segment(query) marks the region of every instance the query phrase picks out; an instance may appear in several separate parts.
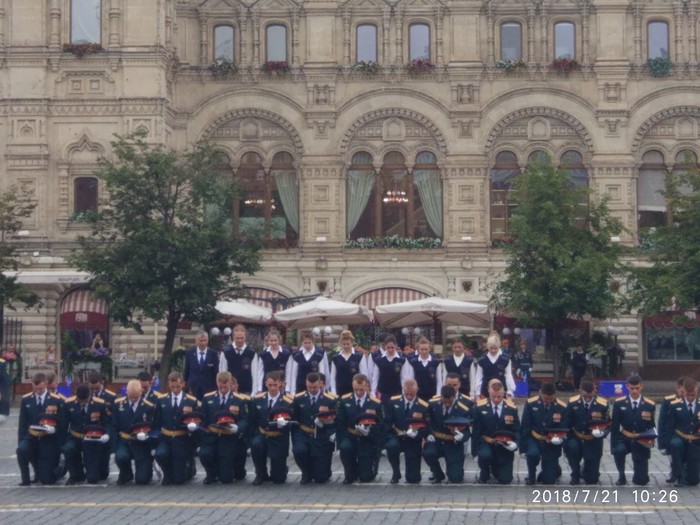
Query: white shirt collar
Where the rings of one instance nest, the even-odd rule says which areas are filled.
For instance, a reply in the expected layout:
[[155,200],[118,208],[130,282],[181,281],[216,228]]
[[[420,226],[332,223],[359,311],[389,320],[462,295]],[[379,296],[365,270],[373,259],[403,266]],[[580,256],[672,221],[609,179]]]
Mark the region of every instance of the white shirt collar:
[[428,355],[428,358],[424,360],[423,359],[419,357],[419,361],[425,365],[426,364],[432,361],[432,356],[430,355]]
[[303,355],[307,358],[307,360],[313,355],[317,347],[313,346],[310,351],[308,351],[303,347],[302,346],[302,351]]
[[493,363],[495,363],[500,356],[502,355],[502,351],[500,349],[497,354],[494,356],[493,357],[491,353],[487,353],[487,356],[489,360]]

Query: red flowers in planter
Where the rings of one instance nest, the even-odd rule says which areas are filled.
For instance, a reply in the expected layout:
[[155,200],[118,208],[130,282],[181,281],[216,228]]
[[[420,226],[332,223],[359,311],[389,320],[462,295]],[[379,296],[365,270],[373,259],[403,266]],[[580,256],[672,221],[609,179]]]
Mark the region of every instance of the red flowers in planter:
[[86,43],[84,44],[63,44],[63,52],[69,52],[73,53],[76,57],[81,58],[87,54],[95,54],[104,50],[100,43]]
[[575,59],[567,57],[561,57],[554,60],[551,65],[551,68],[558,73],[561,74],[567,75],[573,71],[577,71],[581,69],[580,65]]

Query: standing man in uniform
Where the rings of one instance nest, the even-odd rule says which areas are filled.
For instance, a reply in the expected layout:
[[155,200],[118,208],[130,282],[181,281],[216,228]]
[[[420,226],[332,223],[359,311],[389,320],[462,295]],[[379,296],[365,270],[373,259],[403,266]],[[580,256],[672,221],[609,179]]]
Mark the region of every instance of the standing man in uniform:
[[643,384],[641,377],[632,374],[627,380],[628,396],[621,397],[615,400],[612,411],[611,442],[611,449],[619,475],[616,485],[620,486],[628,484],[625,474],[625,459],[628,454],[632,455],[634,473],[632,481],[637,485],[645,485],[649,483],[648,464],[651,452],[650,447],[645,445],[644,441],[639,440],[641,434],[646,431],[653,430],[655,426],[655,401],[642,396]]
[[492,379],[488,386],[488,398],[480,399],[476,404],[474,410],[474,420],[472,440],[472,455],[477,457],[479,469],[478,483],[486,484],[492,475],[501,484],[510,484],[513,479],[514,452],[518,449],[517,438],[520,428],[520,422],[516,405],[512,400],[505,398],[505,393],[502,383],[498,380]]
[[474,361],[472,357],[466,354],[464,344],[461,339],[454,339],[451,346],[452,351],[452,355],[444,359],[442,365],[442,369],[441,377],[446,378],[448,374],[457,374],[460,381],[458,392],[468,397],[471,393],[471,386],[475,380],[475,372]]
[[[32,381],[33,392],[23,396],[20,406],[18,433],[18,445],[16,453],[21,476],[20,486],[30,486],[29,464],[35,465],[38,481],[45,485],[51,485],[56,482],[59,472],[58,466],[64,428],[61,411],[63,400],[58,396],[47,391],[46,376],[42,373],[36,373]],[[40,426],[44,429],[33,428]]]
[[667,423],[669,430],[665,432],[671,436],[668,442],[668,448],[672,459],[673,471],[676,476],[674,487],[691,486],[697,486],[700,481],[700,405],[698,398],[697,380],[690,378],[685,378],[683,386],[683,397],[672,402],[670,406]]
[[405,478],[407,483],[420,483],[421,477],[422,442],[429,435],[429,404],[418,396],[418,386],[416,380],[408,379],[403,382],[403,395],[393,397],[388,405],[386,414],[387,438],[385,446],[388,460],[392,468],[391,484],[397,484],[401,478],[400,463],[400,453],[404,452],[405,464]]
[[196,346],[187,350],[185,354],[184,373],[184,379],[190,394],[194,396],[197,400],[202,400],[205,394],[216,389],[216,376],[219,370],[219,360],[217,352],[208,346],[208,334],[204,331],[199,331],[196,336]]
[[335,444],[331,437],[336,433],[335,419],[337,395],[327,392],[323,392],[321,379],[318,373],[312,372],[307,375],[305,390],[296,394],[294,401],[294,418],[299,424],[292,430],[292,449],[294,458],[301,471],[301,484],[305,485],[313,481],[317,483],[326,483],[330,478],[332,457]]
[[[156,410],[154,404],[142,398],[142,388],[139,380],[131,380],[127,385],[126,396],[115,399],[111,421],[112,427],[111,435],[116,436],[117,440],[115,452],[115,462],[120,470],[117,485],[124,485],[135,479],[136,485],[145,485],[151,482],[153,474],[153,458],[151,454],[152,447],[149,441],[149,434],[153,427]],[[135,472],[131,467],[134,460]]]
[[[582,479],[585,484],[593,485],[598,484],[600,476],[600,464],[603,452],[604,440],[606,429],[609,425],[609,410],[607,401],[604,397],[597,396],[593,382],[589,380],[582,380],[579,394],[570,398],[567,406],[566,419],[566,426],[571,430],[565,445],[565,452],[571,471],[571,485],[578,485]],[[580,467],[583,459],[583,468]]]
[[[559,462],[562,452],[562,446],[568,433],[566,426],[566,403],[556,398],[556,388],[554,383],[544,383],[541,388],[539,396],[534,396],[528,400],[524,408],[521,427],[520,447],[526,456],[528,472],[528,476],[525,481],[527,485],[533,485],[537,482],[550,485],[555,483],[561,475],[561,470]],[[540,475],[536,475],[536,469],[541,460],[541,467]],[[559,433],[551,431],[562,429]]]
[[205,395],[203,406],[204,421],[208,431],[204,438],[199,454],[200,460],[206,472],[205,485],[216,483],[229,484],[236,480],[243,480],[246,476],[245,466],[247,451],[247,442],[246,437],[249,430],[249,424],[248,420],[250,397],[235,391],[236,380],[229,372],[225,371],[217,375],[218,390]]
[[513,355],[513,363],[516,368],[516,375],[520,375],[520,376],[525,384],[527,395],[530,393],[530,373],[533,366],[533,358],[532,354],[528,349],[526,339],[520,339],[519,344],[519,350]]
[[375,479],[378,472],[378,466],[381,449],[384,442],[384,412],[382,404],[379,400],[369,395],[369,380],[364,374],[356,374],[353,378],[353,392],[345,395],[338,401],[337,431],[339,452],[344,471],[344,477],[343,484],[351,484],[357,480],[361,482],[369,482]]
[[341,333],[340,340],[341,351],[332,358],[330,364],[329,387],[331,392],[340,397],[352,392],[352,379],[356,374],[361,373],[367,375],[367,361],[364,357],[363,353],[359,352],[354,349],[354,337],[351,331],[345,330]]
[[430,341],[424,337],[421,337],[416,344],[418,353],[414,356],[409,358],[409,362],[413,369],[413,375],[418,387],[418,394],[421,399],[427,402],[437,395],[438,390],[443,383],[441,375],[441,362],[430,352]]
[[301,338],[302,345],[300,349],[293,353],[287,363],[286,372],[286,378],[289,392],[293,397],[296,393],[305,391],[306,387],[306,378],[309,373],[320,373],[328,376],[330,372],[328,364],[328,359],[324,349],[315,346],[315,339],[312,331],[303,331]]
[[488,386],[492,379],[498,379],[505,389],[506,395],[512,397],[515,391],[515,386],[510,359],[502,354],[500,338],[494,334],[487,338],[487,354],[480,358],[477,363],[475,378],[474,389],[472,397],[476,400],[478,396],[489,397]]
[[220,371],[227,371],[236,379],[238,386],[238,392],[250,396],[253,392],[254,378],[257,377],[259,364],[257,355],[254,349],[247,345],[246,341],[247,331],[243,324],[236,324],[233,328],[233,341],[222,353],[220,360]]
[[[290,433],[289,421],[291,420],[293,398],[284,393],[285,385],[283,372],[279,371],[268,372],[265,382],[266,391],[258,394],[252,399],[250,417],[250,425],[254,433],[251,444],[251,454],[255,468],[256,476],[252,485],[260,485],[265,481],[271,481],[276,484],[285,483],[288,471],[286,463],[289,451]],[[267,462],[270,458],[270,472],[268,476]]]
[[[449,483],[462,483],[464,478],[465,445],[470,436],[469,423],[471,419],[471,412],[468,406],[457,400],[457,392],[454,387],[447,385],[441,388],[440,395],[433,398],[430,403],[429,409],[430,429],[423,452],[423,456],[430,469],[433,477],[432,484],[440,484],[446,477],[439,463],[439,457],[445,457],[447,479]],[[455,420],[463,420],[461,425],[454,425]]]

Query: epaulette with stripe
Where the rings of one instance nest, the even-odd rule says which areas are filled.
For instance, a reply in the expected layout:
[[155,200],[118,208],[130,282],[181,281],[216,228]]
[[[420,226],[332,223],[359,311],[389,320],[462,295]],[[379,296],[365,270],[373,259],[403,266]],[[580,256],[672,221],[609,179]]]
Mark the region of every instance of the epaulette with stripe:
[[606,398],[605,398],[601,396],[597,396],[596,398],[596,402],[602,405],[607,406],[608,403]]
[[514,401],[510,399],[506,398],[505,400],[505,404],[508,406],[512,408],[516,408],[517,410],[517,407]]
[[485,406],[487,405],[489,400],[486,398],[481,398],[483,399],[479,399],[476,403],[477,406]]
[[580,393],[569,398],[569,403],[573,403],[578,402],[581,398],[581,397]]
[[344,395],[340,398],[343,399],[350,399],[352,397],[352,393],[348,393]]
[[243,400],[247,401],[251,399],[251,397],[247,395],[242,393],[235,392],[234,391],[233,396]]
[[568,405],[565,402],[559,399],[556,399],[557,404],[558,404],[563,407],[565,407]]
[[338,396],[335,394],[331,392],[324,392],[324,397],[334,401],[337,400]]
[[460,402],[458,402],[457,405],[459,407],[466,411],[470,410],[468,409],[470,408]]
[[205,394],[204,393],[204,397],[213,397],[217,395],[218,391],[212,391]]
[[155,391],[154,392],[155,396],[159,399],[167,398],[168,396],[168,394]]
[[293,398],[287,393],[286,392],[283,396],[283,399],[290,403],[293,402]]
[[153,407],[154,407],[154,405],[153,403],[149,401],[144,399],[143,402],[146,406]]
[[434,395],[430,400],[430,402],[441,400],[443,398],[439,395]]
[[394,395],[396,396],[392,396],[391,399],[392,401],[396,401],[400,400],[402,396],[400,395]]
[[664,397],[664,399],[668,401],[671,401],[678,398],[677,394],[671,394]]
[[105,400],[96,396],[92,398],[92,401],[95,402],[104,404],[105,402]]
[[112,396],[116,396],[117,394],[114,392],[108,389],[104,389],[104,392]]
[[417,398],[417,400],[418,404],[424,407],[428,407],[430,405],[426,401],[420,398]]
[[527,403],[531,403],[535,402],[539,400],[539,396],[533,396],[527,399]]
[[674,405],[679,404],[683,401],[679,398],[674,400],[669,404]]
[[49,396],[55,399],[64,400],[65,398],[59,394],[53,393],[49,393]]
[[34,396],[34,394],[35,393],[32,392],[28,393],[22,396],[24,398],[28,398]]
[[655,405],[656,403],[656,401],[652,399],[645,396],[642,396],[642,399],[647,402]]
[[369,399],[374,402],[377,403],[381,403],[381,402],[378,398],[374,397],[371,397],[370,395]]
[[622,401],[623,401],[628,398],[626,397],[628,396],[621,396],[623,397],[619,397],[615,399],[615,402]]
[[256,400],[257,398],[261,398],[265,397],[266,393],[267,392],[261,392],[255,395]]
[[301,392],[297,393],[294,397],[295,399],[303,396],[306,394],[306,391]]
[[192,394],[188,394],[187,393],[186,398],[193,401],[198,401],[196,397],[191,395]]
[[119,403],[122,402],[126,400],[126,396],[122,396],[124,397],[120,397],[116,399],[115,398],[115,403]]
[[66,402],[73,402],[77,399],[77,395],[76,397],[75,395],[65,399]]

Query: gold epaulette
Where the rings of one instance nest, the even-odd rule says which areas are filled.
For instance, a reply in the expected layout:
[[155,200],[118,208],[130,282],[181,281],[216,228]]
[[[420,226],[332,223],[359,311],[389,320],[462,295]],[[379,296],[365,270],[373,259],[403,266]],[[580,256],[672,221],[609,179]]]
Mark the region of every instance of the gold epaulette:
[[24,398],[28,398],[34,396],[34,394],[35,393],[32,392],[28,393],[22,396]]
[[656,401],[652,399],[645,396],[643,396],[643,400],[647,401],[647,402],[652,404],[655,405],[656,403]]
[[682,401],[683,400],[679,398],[674,400],[669,404],[673,405],[680,404]]
[[283,399],[287,401],[289,403],[293,402],[293,398],[287,393],[286,392],[283,396]]
[[402,396],[400,395],[394,395],[396,396],[392,396],[391,399],[392,401],[396,401],[400,400]]
[[337,400],[338,396],[335,394],[331,392],[324,392],[324,397],[334,401]]
[[306,394],[306,391],[301,392],[297,393],[294,397],[295,399],[303,396]]
[[217,395],[218,391],[213,391],[205,394],[204,397],[212,397]]
[[65,400],[67,402],[72,402],[76,400],[77,399],[77,395],[76,397],[75,395],[70,397]]
[[196,397],[191,395],[192,394],[186,394],[186,398],[193,401],[198,401]]
[[124,401],[125,399],[126,401],[126,396],[122,396],[124,397],[120,397],[116,399],[115,398],[115,403],[119,403]]
[[0,364],[5,363],[5,359],[1,358],[0,359]]
[[369,399],[374,402],[377,403],[381,403],[381,402],[378,398],[374,397],[371,397],[370,395]]
[[255,397],[256,399],[265,397],[266,393],[267,392],[260,392],[255,395]]
[[487,405],[489,400],[486,398],[481,398],[483,399],[479,399],[476,403],[477,406],[485,406]]
[[557,404],[558,404],[563,407],[565,407],[568,405],[565,402],[559,399],[556,399]]
[[665,400],[671,401],[678,398],[677,394],[671,394],[664,397]]
[[250,396],[247,395],[242,393],[234,392],[233,394],[235,398],[236,397],[245,401],[247,401],[251,399]]
[[596,402],[602,405],[607,406],[608,403],[606,398],[605,398],[601,396],[597,396],[596,398]]
[[531,403],[535,402],[539,400],[539,396],[533,396],[527,399],[527,403]]
[[439,395],[434,395],[430,400],[430,402],[437,401],[441,400],[443,398]]
[[340,398],[343,399],[348,399],[352,397],[352,393],[348,393],[344,395]]
[[511,399],[507,398],[505,400],[505,404],[509,407],[518,409],[517,408],[516,404]]
[[581,397],[580,393],[569,398],[569,403],[574,403],[579,401]]
[[110,390],[106,389],[104,389],[104,392],[112,396],[115,396],[118,395],[114,392]]
[[615,402],[622,401],[623,401],[628,397],[626,396],[621,396],[623,397],[619,397],[615,399]]
[[168,394],[163,393],[155,391],[154,392],[155,396],[159,399],[167,398],[168,396]]
[[105,400],[96,396],[92,398],[93,403],[94,402],[101,403],[105,404]]
[[458,402],[457,405],[459,407],[466,411],[470,410],[469,409],[467,406],[460,402]]
[[420,398],[417,398],[417,400],[418,404],[422,406],[427,408],[430,405],[426,401]]
[[61,400],[65,400],[65,397],[60,395],[60,394],[53,393],[49,393],[49,396],[55,399]]
[[154,407],[154,404],[151,402],[145,399],[143,399],[143,403],[147,406],[152,407]]

